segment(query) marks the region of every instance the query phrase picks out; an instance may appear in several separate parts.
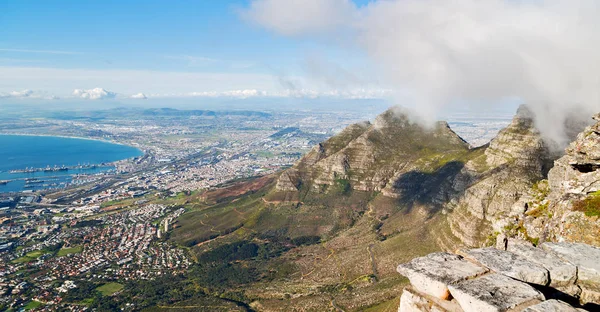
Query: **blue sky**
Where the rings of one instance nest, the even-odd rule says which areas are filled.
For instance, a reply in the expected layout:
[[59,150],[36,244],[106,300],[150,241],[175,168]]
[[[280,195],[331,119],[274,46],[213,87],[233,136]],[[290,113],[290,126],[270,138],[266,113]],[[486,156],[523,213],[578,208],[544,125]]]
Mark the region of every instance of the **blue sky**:
[[[236,9],[245,6],[243,1],[29,1],[3,1],[0,16],[0,28],[2,32],[0,49],[63,51],[76,54],[33,53],[2,51],[3,58],[15,58],[13,65],[20,60],[32,62],[39,61],[46,66],[54,66],[64,68],[140,69],[163,70],[198,70],[188,67],[186,60],[170,59],[166,57],[190,56],[244,63],[261,62],[268,59],[275,63],[290,62],[299,46],[298,42],[274,36],[256,27],[250,27],[237,16]],[[206,62],[205,70],[230,70],[223,64]],[[11,61],[3,60],[5,64]]]
[[[0,73],[13,79],[0,79],[0,92],[18,94],[26,89],[49,95],[68,96],[75,89],[103,88],[118,94],[177,94],[223,92],[230,90],[255,90],[279,92],[288,88],[287,81],[297,84],[294,88],[326,90],[328,86],[322,87],[306,78],[306,60],[339,68],[366,68],[368,62],[357,50],[340,48],[321,41],[281,36],[246,21],[239,12],[248,6],[248,1],[113,1],[10,1],[0,1]],[[364,5],[368,1],[358,1],[357,5]],[[175,81],[183,82],[175,86]]]

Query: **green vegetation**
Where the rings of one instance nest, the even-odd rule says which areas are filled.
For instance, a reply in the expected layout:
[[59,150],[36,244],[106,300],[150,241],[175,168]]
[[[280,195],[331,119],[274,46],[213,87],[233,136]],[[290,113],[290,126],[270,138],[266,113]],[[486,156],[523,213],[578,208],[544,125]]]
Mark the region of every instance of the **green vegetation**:
[[25,311],[33,310],[38,308],[42,306],[44,304],[38,301],[32,300],[24,307]]
[[57,256],[60,257],[65,256],[71,254],[75,254],[80,253],[83,251],[83,247],[81,246],[75,246],[77,247],[67,248],[63,248],[58,251]]
[[573,210],[578,211],[584,212],[585,215],[589,217],[600,216],[600,191],[596,191],[588,195],[585,199],[577,201],[573,204]]
[[348,179],[336,179],[335,181],[334,188],[335,192],[342,195],[347,195],[352,192],[352,187]]
[[532,185],[532,189],[535,194],[536,198],[536,200],[541,201],[545,199],[548,195],[550,191],[549,185],[547,180],[541,180]]
[[258,245],[254,243],[245,241],[237,242],[220,246],[208,252],[202,254],[198,259],[199,262],[229,262],[239,260],[243,260],[255,257],[258,255]]
[[432,173],[438,170],[451,162],[455,162],[466,163],[470,159],[472,152],[468,150],[458,150],[446,152],[440,152],[431,150],[426,148],[421,151],[422,156],[415,162],[415,166],[421,169],[422,172],[428,173]]
[[390,300],[379,304],[368,308],[363,311],[367,312],[396,312],[400,303],[400,299],[401,298],[397,297],[395,298]]
[[34,251],[28,252],[27,254],[22,257],[16,259],[12,261],[12,262],[16,264],[21,263],[25,263],[30,262],[35,260],[47,252],[43,250],[36,250]]
[[533,216],[531,217],[538,218],[544,216],[550,216],[550,214],[548,211],[549,204],[547,201],[546,203],[540,204],[538,206],[531,210],[526,213],[529,216]]
[[111,282],[98,287],[95,289],[98,291],[104,296],[110,296],[122,290],[123,289],[123,285],[118,283],[112,282]]
[[539,242],[539,237],[533,237],[529,236],[527,229],[523,226],[523,221],[519,221],[521,222],[518,224],[514,224],[508,225],[503,228],[504,232],[510,237],[514,237],[519,235],[525,239],[526,240],[530,242],[535,246],[537,246]]
[[266,158],[271,158],[275,156],[275,154],[273,152],[269,151],[257,151],[255,152],[256,156]]

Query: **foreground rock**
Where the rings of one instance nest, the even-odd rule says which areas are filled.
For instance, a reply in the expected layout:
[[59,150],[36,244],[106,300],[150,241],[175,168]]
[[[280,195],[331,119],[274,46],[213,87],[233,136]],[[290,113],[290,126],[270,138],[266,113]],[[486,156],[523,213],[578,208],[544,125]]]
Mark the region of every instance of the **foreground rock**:
[[550,286],[557,287],[570,285],[574,284],[577,276],[577,267],[574,265],[563,260],[544,250],[525,243],[514,240],[510,240],[508,244],[508,248],[507,250],[543,267],[549,272]]
[[408,263],[398,266],[397,271],[409,279],[414,288],[424,293],[440,299],[448,299],[450,295],[448,285],[484,274],[489,271],[481,266],[477,265],[465,260],[460,256],[447,253],[435,253],[421,258],[417,258]]
[[497,272],[509,277],[525,282],[544,286],[549,283],[548,271],[543,267],[532,262],[523,257],[513,253],[492,248],[483,248],[481,249],[475,249],[464,252],[465,256],[470,259],[478,262],[482,264],[493,271]]
[[548,300],[536,305],[527,308],[522,312],[578,312],[578,310],[566,303],[558,300]]
[[552,251],[554,253],[559,257],[572,263],[578,267],[578,282],[588,284],[595,286],[600,286],[600,248],[595,247],[579,243],[545,243],[540,246],[544,249]]
[[578,278],[577,283],[581,289],[581,301],[600,304],[600,248],[595,247],[579,243],[543,243],[541,247],[554,253],[559,257],[577,266],[578,270]]
[[454,285],[450,285],[449,288],[452,294],[464,311],[469,312],[505,311],[522,305],[531,304],[535,304],[545,299],[542,293],[530,286],[503,275],[499,274],[489,274],[478,278],[461,282]]
[[507,245],[509,251],[491,248],[485,248],[462,251],[464,257],[447,253],[435,253],[398,266],[398,272],[408,277],[411,284],[402,295],[399,311],[436,311],[440,312],[481,311],[525,311],[529,312],[546,311],[600,311],[600,248],[583,244],[565,243],[544,243],[540,249],[522,242],[510,241]]

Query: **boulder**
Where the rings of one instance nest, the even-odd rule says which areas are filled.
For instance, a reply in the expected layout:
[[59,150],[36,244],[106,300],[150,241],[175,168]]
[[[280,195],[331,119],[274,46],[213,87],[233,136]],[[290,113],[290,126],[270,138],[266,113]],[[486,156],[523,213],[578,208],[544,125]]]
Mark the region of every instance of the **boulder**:
[[444,299],[449,299],[449,294],[448,285],[481,275],[489,271],[486,268],[472,263],[463,259],[461,256],[447,253],[434,253],[423,257],[414,259],[409,263],[398,265],[397,271],[408,278],[415,289],[419,291],[437,298]]
[[464,281],[449,286],[450,293],[456,300],[465,312],[497,312],[506,311],[515,307],[530,304],[536,304],[540,301],[545,299],[542,293],[538,291],[528,284],[521,282],[500,274],[488,274],[477,278]]
[[589,245],[578,243],[570,243],[563,242],[559,243],[543,243],[540,247],[555,254],[559,257],[577,266],[578,268],[578,284],[592,290],[600,291],[600,248],[594,247]]
[[556,287],[561,286],[566,286],[574,283],[577,277],[577,267],[567,262],[562,260],[554,255],[547,252],[542,249],[514,240],[508,240],[507,250],[513,253],[521,256],[530,261],[543,267],[548,270],[550,279],[550,286]]
[[504,251],[493,248],[481,248],[461,252],[467,258],[480,263],[491,270],[524,282],[541,285],[548,285],[549,281],[549,273],[545,268],[526,259],[526,258],[508,251]]
[[523,312],[577,312],[579,311],[567,303],[557,300],[548,300],[533,306],[531,306],[523,310]]

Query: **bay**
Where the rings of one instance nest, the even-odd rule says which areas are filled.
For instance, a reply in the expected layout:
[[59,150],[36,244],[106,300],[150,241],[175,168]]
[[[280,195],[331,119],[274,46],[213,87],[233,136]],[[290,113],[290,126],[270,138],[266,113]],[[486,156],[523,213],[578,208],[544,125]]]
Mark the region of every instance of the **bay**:
[[[115,168],[101,165],[107,163],[140,156],[144,153],[134,147],[102,141],[85,139],[48,136],[0,135],[0,180],[11,181],[4,185],[0,185],[0,193],[21,191],[25,189],[25,179],[43,182],[30,183],[27,189],[35,190],[51,187],[62,187],[71,181],[72,174],[90,174],[104,172]],[[86,167],[64,171],[56,171],[46,172],[42,171],[25,173],[10,173],[11,170],[22,170],[28,168],[35,168],[74,167],[81,165],[96,165],[92,167]]]

